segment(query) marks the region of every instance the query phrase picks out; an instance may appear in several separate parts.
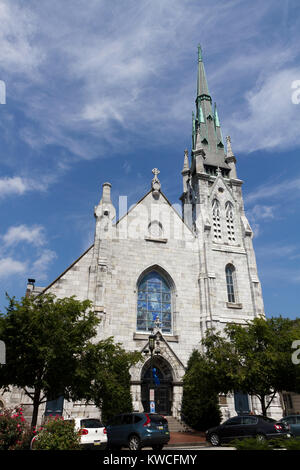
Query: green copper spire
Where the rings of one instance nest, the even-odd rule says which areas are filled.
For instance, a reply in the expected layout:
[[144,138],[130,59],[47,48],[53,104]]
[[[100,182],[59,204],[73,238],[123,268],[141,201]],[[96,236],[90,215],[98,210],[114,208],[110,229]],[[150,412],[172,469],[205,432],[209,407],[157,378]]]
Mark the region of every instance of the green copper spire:
[[214,108],[214,112],[215,124],[216,127],[220,127],[220,123],[217,110],[217,106],[215,102]]
[[202,60],[202,49],[200,43],[198,46],[198,62],[201,62]]
[[198,66],[197,87],[197,99],[199,96],[201,100],[203,99],[207,99],[211,101],[211,96],[210,98],[207,82],[205,70],[203,61],[202,56],[202,50],[200,44],[198,47]]
[[209,93],[205,70],[204,66],[202,48],[198,44],[197,83],[196,111],[193,115],[192,144],[192,162],[195,158],[201,159],[201,151],[205,156],[203,163],[203,167],[204,171],[211,171],[212,166],[214,169],[220,168],[227,171],[231,170],[225,160],[225,152],[219,116],[216,104],[213,106],[211,95]]

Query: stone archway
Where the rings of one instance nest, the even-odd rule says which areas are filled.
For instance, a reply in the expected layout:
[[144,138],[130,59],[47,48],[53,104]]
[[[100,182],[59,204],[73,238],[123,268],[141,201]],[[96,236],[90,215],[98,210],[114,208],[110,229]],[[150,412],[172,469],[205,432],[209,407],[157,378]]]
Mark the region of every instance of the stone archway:
[[[141,401],[145,412],[150,412],[150,388],[154,389],[155,405],[155,411],[164,415],[172,415],[173,399],[173,375],[171,366],[165,359],[160,356],[154,356],[152,365],[149,359],[142,369],[141,374]],[[156,384],[153,378],[152,367],[156,369],[156,375],[160,384]]]

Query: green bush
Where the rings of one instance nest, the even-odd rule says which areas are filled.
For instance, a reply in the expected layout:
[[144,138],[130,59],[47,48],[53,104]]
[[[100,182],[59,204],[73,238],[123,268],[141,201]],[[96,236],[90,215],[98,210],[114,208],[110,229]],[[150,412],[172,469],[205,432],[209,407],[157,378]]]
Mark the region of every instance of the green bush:
[[29,448],[29,444],[33,434],[29,426],[26,422],[23,416],[22,408],[18,408],[14,410],[2,410],[0,416],[0,450],[19,450]]
[[34,450],[76,450],[80,449],[80,437],[79,433],[75,430],[74,426],[74,422],[70,421],[64,421],[63,417],[58,416],[54,418],[50,418],[48,422],[40,429],[37,435],[34,445]]
[[252,438],[248,438],[239,440],[237,439],[230,442],[227,446],[234,447],[238,450],[272,450],[280,448],[290,450],[300,450],[300,439],[294,438],[285,438],[279,439],[279,438],[261,441],[254,437]]
[[280,440],[280,447],[282,447],[288,450],[300,450],[300,438],[289,438],[291,439],[286,439]]
[[236,439],[232,441],[227,446],[234,447],[238,450],[272,450],[272,446],[269,441],[265,440],[264,441],[260,441],[254,437],[255,438],[249,438],[238,440],[240,439]]

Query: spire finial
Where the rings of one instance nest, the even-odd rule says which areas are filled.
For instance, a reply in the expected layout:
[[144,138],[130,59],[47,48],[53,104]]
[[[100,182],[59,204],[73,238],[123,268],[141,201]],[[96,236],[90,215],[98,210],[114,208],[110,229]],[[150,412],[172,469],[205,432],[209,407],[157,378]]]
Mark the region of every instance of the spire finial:
[[200,44],[198,44],[198,61],[201,62],[202,60],[202,49]]
[[184,163],[182,172],[183,171],[189,170],[189,162],[188,151],[186,148],[184,151]]
[[230,136],[226,136],[226,142],[227,150],[227,154],[226,156],[227,158],[232,157],[234,156],[231,145],[231,140]]

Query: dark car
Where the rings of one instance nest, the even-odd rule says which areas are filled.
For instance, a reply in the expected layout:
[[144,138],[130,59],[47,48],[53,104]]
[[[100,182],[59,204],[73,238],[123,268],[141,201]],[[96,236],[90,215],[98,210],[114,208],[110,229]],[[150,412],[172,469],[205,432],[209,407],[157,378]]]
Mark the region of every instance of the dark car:
[[152,447],[153,450],[161,450],[165,444],[167,444],[170,438],[170,435],[168,427],[168,421],[161,415],[153,413],[128,413],[117,415],[108,422],[106,427],[108,440],[108,448],[114,450],[122,449],[120,447],[129,447],[130,450],[139,450],[144,447]]
[[213,446],[217,446],[223,443],[227,443],[235,439],[241,439],[255,437],[261,441],[268,439],[288,437],[291,437],[288,428],[282,423],[280,423],[270,418],[262,416],[245,415],[243,416],[237,416],[229,419],[222,424],[206,431],[206,440],[210,442]]
[[300,415],[289,415],[284,417],[283,417],[279,422],[284,424],[289,430],[292,435],[295,436],[300,436]]

